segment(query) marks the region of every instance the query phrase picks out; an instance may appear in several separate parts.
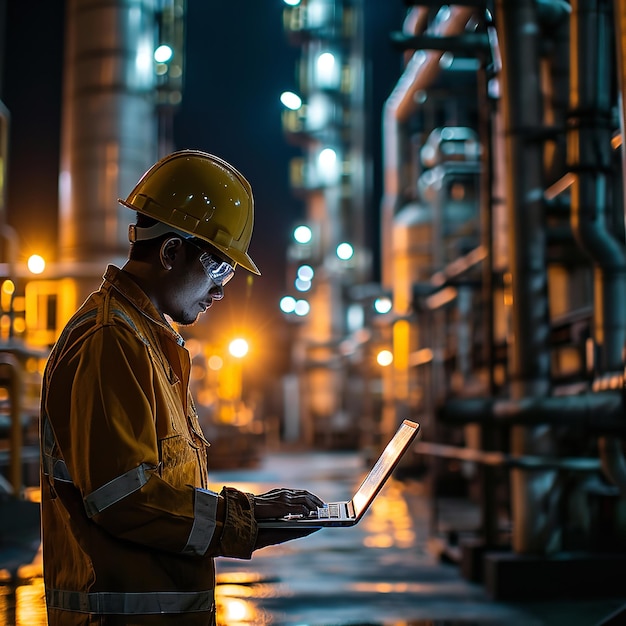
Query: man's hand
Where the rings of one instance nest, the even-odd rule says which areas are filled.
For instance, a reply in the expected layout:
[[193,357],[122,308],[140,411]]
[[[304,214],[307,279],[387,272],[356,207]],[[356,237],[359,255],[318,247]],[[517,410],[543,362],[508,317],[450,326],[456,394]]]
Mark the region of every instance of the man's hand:
[[[318,506],[322,506],[323,502],[316,496],[308,491],[288,489],[275,489],[254,497],[254,510],[256,519],[265,519],[280,518],[289,514],[294,515],[302,515],[307,518],[310,511],[316,510]],[[259,528],[255,550],[271,545],[279,544],[287,541],[307,536],[320,529],[318,528],[304,527],[301,529]]]
[[289,514],[296,515],[303,515],[307,518],[310,511],[316,510],[318,506],[323,506],[323,502],[315,495],[307,491],[281,488],[272,490],[263,494],[254,496],[254,513],[256,519],[265,519],[280,518]]

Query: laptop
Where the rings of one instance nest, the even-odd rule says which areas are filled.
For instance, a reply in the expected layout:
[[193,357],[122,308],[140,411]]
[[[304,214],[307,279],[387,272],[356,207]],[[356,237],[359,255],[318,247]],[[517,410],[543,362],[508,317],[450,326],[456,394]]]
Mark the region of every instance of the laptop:
[[384,485],[403,455],[407,450],[417,435],[420,429],[420,424],[408,420],[404,420],[350,501],[326,503],[308,516],[291,514],[282,518],[257,520],[260,528],[301,528],[307,526],[316,528],[327,527],[345,527],[352,526],[358,523]]

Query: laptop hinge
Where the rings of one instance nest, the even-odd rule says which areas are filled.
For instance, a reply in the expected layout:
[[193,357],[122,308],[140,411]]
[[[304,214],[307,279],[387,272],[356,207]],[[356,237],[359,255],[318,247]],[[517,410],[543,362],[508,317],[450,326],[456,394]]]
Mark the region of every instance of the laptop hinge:
[[355,515],[353,503],[354,502],[350,501],[346,503],[347,513],[348,513],[347,517],[352,519]]

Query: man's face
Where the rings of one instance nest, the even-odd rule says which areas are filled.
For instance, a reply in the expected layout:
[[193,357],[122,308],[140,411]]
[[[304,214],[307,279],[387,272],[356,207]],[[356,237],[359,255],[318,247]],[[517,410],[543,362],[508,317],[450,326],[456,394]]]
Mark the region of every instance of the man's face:
[[200,258],[203,251],[188,243],[184,242],[176,257],[171,278],[175,287],[169,290],[164,299],[163,308],[165,313],[176,323],[182,325],[189,325],[196,322],[200,314],[205,312],[217,300],[221,300],[224,296],[224,287],[217,284],[209,275]]

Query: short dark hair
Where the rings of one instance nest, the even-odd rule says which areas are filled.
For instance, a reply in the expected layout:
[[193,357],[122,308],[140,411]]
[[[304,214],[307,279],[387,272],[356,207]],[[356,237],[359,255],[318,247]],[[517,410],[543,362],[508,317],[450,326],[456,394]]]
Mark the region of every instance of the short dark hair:
[[[142,261],[148,260],[150,256],[154,253],[155,249],[159,249],[161,245],[170,235],[165,234],[153,239],[142,240],[131,243],[129,254],[129,259],[133,260]],[[136,225],[141,228],[145,228],[153,226],[159,221],[140,212],[136,212]]]

